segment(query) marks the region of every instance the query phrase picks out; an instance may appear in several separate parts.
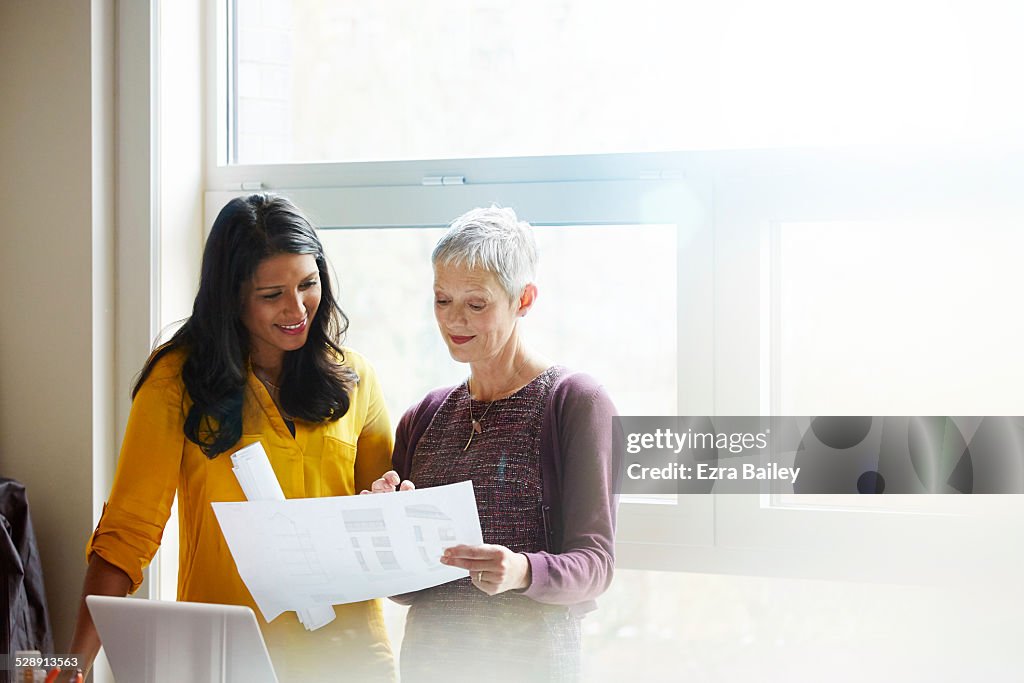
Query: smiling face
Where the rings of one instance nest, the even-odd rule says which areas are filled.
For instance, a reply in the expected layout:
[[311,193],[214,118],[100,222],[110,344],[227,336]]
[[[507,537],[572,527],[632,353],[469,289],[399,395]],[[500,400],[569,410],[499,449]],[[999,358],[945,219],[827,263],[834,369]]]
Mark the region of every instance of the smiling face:
[[443,339],[455,361],[475,363],[502,360],[515,351],[517,330],[516,321],[529,310],[533,299],[532,285],[528,285],[523,297],[512,301],[493,273],[482,269],[472,269],[456,264],[434,266],[434,312]]
[[277,368],[282,361],[284,352],[296,350],[304,345],[321,300],[321,288],[319,272],[313,255],[284,253],[269,257],[260,262],[251,281],[243,284],[241,321],[249,332],[253,363],[265,368]]

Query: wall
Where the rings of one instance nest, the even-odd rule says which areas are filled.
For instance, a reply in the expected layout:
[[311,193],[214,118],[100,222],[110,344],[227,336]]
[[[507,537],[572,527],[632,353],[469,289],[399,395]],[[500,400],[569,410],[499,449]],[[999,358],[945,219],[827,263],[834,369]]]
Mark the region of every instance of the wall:
[[71,637],[85,565],[83,549],[94,521],[93,452],[112,451],[111,393],[113,353],[113,189],[112,176],[113,86],[113,3],[47,1],[0,2],[0,205],[4,206],[0,258],[0,431],[0,473],[26,483],[42,559],[56,648],[63,651]]

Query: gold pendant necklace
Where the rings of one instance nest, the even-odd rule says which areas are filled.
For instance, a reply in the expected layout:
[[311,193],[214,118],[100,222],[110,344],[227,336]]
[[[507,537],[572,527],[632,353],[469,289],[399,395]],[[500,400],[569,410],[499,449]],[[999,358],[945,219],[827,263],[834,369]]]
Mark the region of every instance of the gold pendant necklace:
[[483,413],[478,420],[473,417],[472,405],[473,399],[469,386],[469,382],[467,379],[467,390],[469,401],[469,409],[472,429],[468,440],[463,449],[464,453],[468,449],[475,435],[483,432],[481,423],[495,401],[495,399],[488,403]]
[[[473,399],[470,382],[471,378],[466,380],[467,391],[469,403],[469,410],[472,428],[468,439],[463,449],[464,453],[469,448],[476,434],[481,434],[483,430],[482,422],[493,404],[500,398],[506,397],[503,393],[499,392],[495,396],[487,405],[479,419],[474,419],[472,405]],[[512,373],[513,385],[520,373],[527,363],[529,359],[524,359],[522,363]],[[517,387],[512,393],[519,389]]]
[[256,373],[257,380],[258,379],[265,385],[277,391],[280,391],[280,387],[269,380],[263,377]]
[[273,382],[268,378],[264,374],[255,364],[252,364],[252,371],[256,378],[267,387],[280,392],[281,387]]

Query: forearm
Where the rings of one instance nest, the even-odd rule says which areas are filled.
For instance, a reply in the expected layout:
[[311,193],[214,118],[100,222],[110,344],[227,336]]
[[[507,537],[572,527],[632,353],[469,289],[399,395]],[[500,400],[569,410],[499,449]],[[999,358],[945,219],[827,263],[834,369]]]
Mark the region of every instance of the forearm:
[[523,593],[528,597],[542,603],[571,605],[592,600],[604,592],[610,583],[614,569],[614,558],[612,553],[598,546],[554,554],[545,552],[523,553],[530,565],[530,583]]
[[126,596],[131,586],[131,580],[125,572],[103,559],[97,554],[93,554],[89,564],[84,582],[77,620],[71,644],[67,651],[81,657],[83,672],[87,674],[100,648],[100,641],[85,601],[86,596],[93,595]]

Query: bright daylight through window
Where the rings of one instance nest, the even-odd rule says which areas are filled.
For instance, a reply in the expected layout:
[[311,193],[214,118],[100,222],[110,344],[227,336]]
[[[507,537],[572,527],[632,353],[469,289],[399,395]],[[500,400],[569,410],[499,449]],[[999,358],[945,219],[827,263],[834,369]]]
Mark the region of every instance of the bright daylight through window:
[[816,0],[680,0],[485,0],[334,2],[330,0],[235,0],[235,126],[231,159],[238,164],[465,158],[822,145],[975,141],[1013,132],[1024,108],[1020,89],[997,87],[1012,81],[1012,55],[1005,53],[1014,11],[1011,3],[862,0],[855,2],[820,2]]

